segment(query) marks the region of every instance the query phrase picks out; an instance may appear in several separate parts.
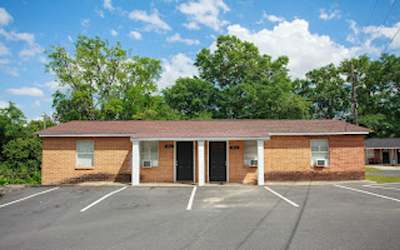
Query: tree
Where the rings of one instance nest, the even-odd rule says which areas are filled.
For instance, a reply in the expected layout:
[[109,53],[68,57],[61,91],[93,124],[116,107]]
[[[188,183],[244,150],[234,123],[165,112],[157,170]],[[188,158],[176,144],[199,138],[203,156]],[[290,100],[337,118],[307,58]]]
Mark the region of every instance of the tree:
[[[127,51],[123,49],[118,42],[114,47],[97,37],[91,38],[84,36],[79,36],[75,44],[75,49],[73,54],[68,53],[64,47],[53,47],[48,54],[50,61],[47,66],[48,70],[56,74],[58,82],[63,86],[67,87],[67,91],[58,91],[54,94],[53,105],[55,109],[55,117],[62,122],[73,120],[87,120],[104,119],[104,120],[146,118],[146,110],[152,107],[153,102],[159,103],[158,98],[153,96],[156,89],[156,82],[161,70],[160,62],[156,59],[134,56],[129,56]],[[154,114],[150,117],[166,117],[166,114]],[[158,110],[152,110],[153,114]]]
[[219,94],[215,102],[216,108],[213,116],[219,118],[300,118],[307,117],[307,102],[301,97],[295,95],[293,85],[288,76],[287,65],[288,61],[287,57],[280,57],[273,61],[269,55],[261,55],[255,45],[251,43],[242,41],[233,36],[220,36],[217,40],[216,50],[202,49],[198,54],[196,58],[195,64],[198,68],[200,73],[200,78],[213,84]]
[[36,134],[37,131],[54,124],[50,119],[46,119],[27,122],[23,113],[14,103],[10,102],[8,107],[0,109],[0,134],[1,138],[0,151],[0,185],[10,183],[40,183],[41,146],[40,140]]
[[340,70],[334,64],[329,64],[329,65],[309,71],[306,75],[305,79],[295,81],[296,93],[304,97],[311,102],[311,109],[312,117],[318,119],[346,118],[349,111],[349,88],[345,83],[344,79],[342,78]]
[[209,119],[215,111],[215,102],[217,93],[215,88],[210,82],[202,80],[198,78],[179,78],[174,85],[164,90],[163,93],[166,103],[172,108],[176,110],[186,119]]

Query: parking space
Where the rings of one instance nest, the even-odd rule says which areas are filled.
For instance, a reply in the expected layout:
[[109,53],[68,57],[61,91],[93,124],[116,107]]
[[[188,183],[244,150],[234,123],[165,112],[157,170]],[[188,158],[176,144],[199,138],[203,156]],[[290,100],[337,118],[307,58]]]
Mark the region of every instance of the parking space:
[[[146,187],[116,186],[98,187],[64,186],[13,204],[0,208],[0,249],[125,249],[129,248],[142,249],[217,249],[333,249],[398,249],[400,243],[398,239],[400,232],[400,202],[380,197],[379,195],[395,199],[400,198],[400,184],[369,186],[365,183],[340,184],[348,189],[331,184],[321,185],[274,185],[265,187],[251,186],[205,186],[196,188],[192,186],[172,187]],[[0,204],[4,204],[48,190],[49,186],[38,188],[28,188],[9,193],[0,199]],[[391,189],[380,189],[375,187],[385,187]]]

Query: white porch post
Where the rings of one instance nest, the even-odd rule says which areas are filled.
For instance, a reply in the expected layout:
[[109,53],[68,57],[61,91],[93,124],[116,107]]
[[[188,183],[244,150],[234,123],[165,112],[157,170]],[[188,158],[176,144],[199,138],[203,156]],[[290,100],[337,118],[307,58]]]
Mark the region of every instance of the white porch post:
[[260,140],[257,140],[257,166],[258,180],[258,184],[259,186],[263,186],[264,184],[264,140]]
[[204,141],[199,141],[197,142],[198,148],[198,172],[199,170],[198,177],[198,184],[199,186],[203,186],[205,183],[205,156]]
[[131,139],[132,143],[132,151],[131,155],[132,159],[131,160],[132,166],[131,181],[131,185],[139,185],[140,183],[140,141]]

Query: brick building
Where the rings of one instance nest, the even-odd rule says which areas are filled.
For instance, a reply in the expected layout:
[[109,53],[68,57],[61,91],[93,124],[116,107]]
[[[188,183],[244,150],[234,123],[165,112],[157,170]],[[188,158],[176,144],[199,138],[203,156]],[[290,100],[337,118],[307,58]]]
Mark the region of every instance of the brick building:
[[209,182],[246,183],[257,183],[263,185],[264,181],[287,180],[351,180],[364,178],[364,136],[368,133],[368,129],[335,120],[210,120],[206,121],[72,121],[38,132],[43,141],[42,184],[75,183],[85,181],[105,180],[130,182],[134,185],[144,182],[180,182],[204,184]]

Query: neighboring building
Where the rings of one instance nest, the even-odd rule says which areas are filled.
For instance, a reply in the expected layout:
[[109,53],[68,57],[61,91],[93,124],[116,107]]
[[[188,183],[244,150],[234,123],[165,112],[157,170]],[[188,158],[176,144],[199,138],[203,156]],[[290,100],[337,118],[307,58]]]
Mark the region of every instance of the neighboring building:
[[396,165],[400,164],[400,138],[371,138],[365,140],[366,160],[366,164],[381,164]]
[[368,134],[368,129],[336,120],[204,120],[202,121],[71,121],[39,132],[39,136],[43,139],[42,184],[74,183],[84,181],[106,180],[131,182],[134,186],[142,182],[194,182],[202,185],[209,182],[254,183],[264,186],[264,181],[289,180],[329,180],[364,179],[364,136]]

